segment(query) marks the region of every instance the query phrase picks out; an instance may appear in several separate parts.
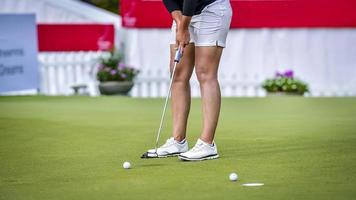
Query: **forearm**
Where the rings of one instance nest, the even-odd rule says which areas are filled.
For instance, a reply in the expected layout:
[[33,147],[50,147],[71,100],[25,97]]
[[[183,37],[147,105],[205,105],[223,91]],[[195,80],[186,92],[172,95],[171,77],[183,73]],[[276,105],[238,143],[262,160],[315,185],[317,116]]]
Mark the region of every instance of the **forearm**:
[[183,51],[184,47],[189,44],[190,40],[190,34],[188,29],[191,19],[191,17],[189,16],[185,16],[183,15],[181,19],[180,23],[177,24],[177,27],[176,44],[178,44],[178,48],[180,48],[183,53]]
[[198,1],[196,0],[184,0],[183,6],[182,17],[180,25],[178,28],[178,29],[183,30],[188,30],[189,25],[192,17],[194,14],[197,4]]
[[173,19],[176,23],[176,24],[180,24],[181,21],[183,16],[182,17],[182,12],[180,10],[176,10],[172,12],[171,11],[171,15]]
[[186,16],[182,15],[182,12],[180,11],[173,11],[171,14],[173,19],[177,24],[179,30],[187,30],[190,23],[192,17],[190,16]]
[[189,25],[192,17],[190,16],[186,16],[182,15],[180,22],[178,25],[178,30],[188,30]]
[[[185,0],[181,2],[181,0],[163,0],[163,2],[168,11],[171,13],[172,17],[176,23],[184,22],[184,28],[187,28],[190,22],[192,16],[193,16],[197,6],[198,2],[197,0]],[[186,16],[185,20],[184,18],[183,20],[183,16]]]
[[176,23],[177,24],[176,35],[176,42],[177,48],[181,48],[183,53],[183,51],[184,47],[189,44],[190,40],[190,34],[188,30],[192,17],[194,14],[196,8],[197,2],[197,0],[186,0],[182,1],[174,0],[163,0],[164,3],[168,11],[170,12],[173,19]]

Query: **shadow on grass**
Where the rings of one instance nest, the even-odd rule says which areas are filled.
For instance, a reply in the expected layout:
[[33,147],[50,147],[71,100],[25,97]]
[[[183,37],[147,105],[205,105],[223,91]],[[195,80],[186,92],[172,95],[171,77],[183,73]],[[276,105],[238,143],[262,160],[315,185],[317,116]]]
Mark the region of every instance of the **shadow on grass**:
[[139,167],[156,167],[167,166],[167,164],[159,163],[151,163],[149,164],[140,164]]

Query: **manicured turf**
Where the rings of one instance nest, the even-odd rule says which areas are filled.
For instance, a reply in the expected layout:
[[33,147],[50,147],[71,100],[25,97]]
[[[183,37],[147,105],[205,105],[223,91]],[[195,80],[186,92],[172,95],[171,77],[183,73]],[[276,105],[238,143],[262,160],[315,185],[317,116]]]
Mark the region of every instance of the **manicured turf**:
[[[37,200],[60,199],[86,200],[91,199],[166,199],[170,200],[179,199],[304,199],[356,199],[356,98],[334,98],[320,99],[289,97],[230,99],[223,99],[221,118],[216,140],[221,156],[218,160],[199,162],[181,162],[176,158],[144,160],[139,158],[146,149],[153,147],[163,102],[163,99],[140,99],[109,97],[92,98],[88,97],[37,97],[0,97],[0,199],[10,200],[15,199]],[[196,98],[193,102],[188,131],[190,147],[194,145],[201,127],[200,101]],[[257,188],[247,188],[240,185],[246,182],[264,182],[265,186]],[[237,172],[241,179],[235,183],[228,180],[229,172]],[[160,143],[168,137],[171,124],[169,119]],[[130,161],[134,168],[126,171],[121,167],[124,161]]]

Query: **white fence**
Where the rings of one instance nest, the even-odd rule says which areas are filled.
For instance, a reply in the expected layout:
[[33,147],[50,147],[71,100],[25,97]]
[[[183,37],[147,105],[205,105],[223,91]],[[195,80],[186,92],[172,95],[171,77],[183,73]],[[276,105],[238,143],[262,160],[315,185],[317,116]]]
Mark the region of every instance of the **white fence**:
[[[60,52],[58,53],[40,53],[39,57],[41,78],[41,84],[40,93],[47,95],[70,95],[74,94],[74,90],[71,87],[75,85],[87,85],[87,93],[93,96],[99,95],[97,87],[98,83],[95,76],[100,56],[105,54],[102,52]],[[168,67],[164,69],[149,68],[142,69],[139,75],[135,81],[135,85],[131,92],[131,96],[138,97],[162,97],[166,95],[169,82],[169,74]],[[220,74],[220,79],[222,94],[224,96],[263,96],[265,93],[260,87],[261,80],[258,75],[251,76],[234,74],[227,76],[223,74]],[[192,96],[199,96],[200,94],[199,85],[194,74],[191,81]]]
[[[131,92],[132,96],[139,97],[161,97],[166,95],[168,90],[169,82],[169,73],[168,69],[164,70],[160,70],[150,69],[145,68],[141,73],[136,82],[135,86]],[[219,79],[220,79],[221,91],[222,95],[227,97],[238,96],[264,96],[265,94],[260,85],[261,80],[259,80],[257,75],[253,77],[243,76],[238,76],[235,74],[229,77],[220,74]],[[197,97],[200,96],[200,91],[199,84],[194,74],[193,74],[190,82],[191,86],[191,92],[193,97]]]
[[[98,82],[95,75],[100,56],[105,54],[102,52],[60,52],[58,53],[40,53],[39,57],[41,78],[41,84],[40,93],[47,95],[70,95],[74,94],[73,85],[86,85],[86,93],[95,96],[100,95],[97,88]],[[229,73],[222,69],[219,75],[222,96],[228,97],[243,96],[255,97],[256,96],[265,96],[266,94],[261,87],[261,82],[265,79],[266,75],[263,71],[252,73],[246,73],[249,71],[244,71],[240,73],[235,72]],[[143,68],[135,81],[135,85],[130,94],[134,97],[162,97],[166,95],[169,82],[169,74],[168,67],[159,68],[156,66]],[[348,89],[347,85],[336,85],[327,89],[320,90],[314,89],[312,84],[311,86],[312,90],[309,96],[352,96],[356,95],[355,91]],[[200,96],[199,84],[194,73],[191,80],[191,89],[193,97]]]
[[40,93],[47,95],[68,95],[73,94],[73,89],[72,91],[71,86],[79,84],[84,84],[88,86],[89,92],[92,96],[96,94],[95,89],[95,69],[98,62],[98,58],[103,54],[100,52],[62,52],[58,53],[40,53],[39,57],[41,80],[41,84]]

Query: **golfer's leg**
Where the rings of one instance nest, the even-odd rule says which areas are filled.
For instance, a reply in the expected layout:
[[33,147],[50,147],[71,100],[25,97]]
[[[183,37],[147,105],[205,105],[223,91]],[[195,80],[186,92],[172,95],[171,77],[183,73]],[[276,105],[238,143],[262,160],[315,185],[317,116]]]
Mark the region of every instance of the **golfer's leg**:
[[215,46],[211,47],[195,47],[195,69],[198,80],[199,80],[202,100],[203,122],[203,129],[201,135],[202,140],[208,143],[212,143],[214,138],[215,131],[217,126],[220,111],[221,97],[219,83],[217,78],[218,68],[223,48]]
[[[175,76],[172,87],[172,99],[171,97],[172,104],[173,126],[172,134],[176,141],[180,141],[184,139],[186,135],[187,120],[189,115],[191,95],[190,94],[190,87],[189,80],[192,74],[194,66],[194,44],[190,44],[185,47],[183,56],[178,64],[176,69]],[[170,50],[171,48],[171,63],[170,61],[171,71],[172,71],[174,63],[174,56],[176,51],[174,45],[171,45]]]

